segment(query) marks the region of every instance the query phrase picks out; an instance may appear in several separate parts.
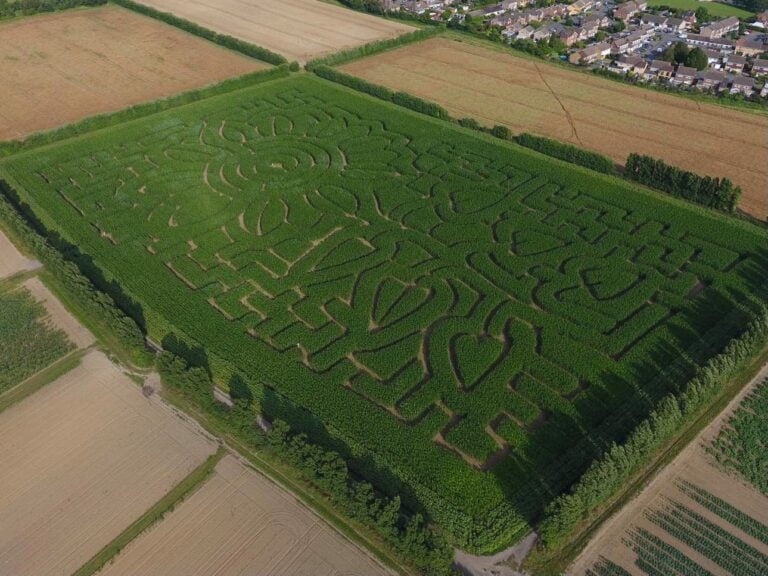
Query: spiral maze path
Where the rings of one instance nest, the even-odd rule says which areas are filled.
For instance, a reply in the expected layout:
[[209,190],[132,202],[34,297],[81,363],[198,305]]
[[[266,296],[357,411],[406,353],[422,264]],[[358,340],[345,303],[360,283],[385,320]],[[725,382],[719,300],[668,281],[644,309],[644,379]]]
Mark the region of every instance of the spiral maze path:
[[706,315],[696,304],[726,292],[734,272],[750,264],[748,255],[726,247],[705,230],[698,234],[657,212],[636,210],[577,186],[565,186],[521,162],[510,162],[511,149],[485,143],[469,147],[467,135],[446,138],[425,121],[382,122],[376,109],[350,105],[333,94],[287,83],[255,98],[223,99],[202,118],[193,114],[163,115],[150,131],[81,153],[59,154],[55,163],[40,162],[35,173],[69,206],[72,219],[86,222],[100,239],[101,250],[130,245],[143,247],[144,256],[163,263],[168,281],[177,282],[180,295],[194,290],[236,330],[268,345],[275,355],[338,384],[404,426],[418,426],[436,412],[442,417],[429,424],[431,440],[479,470],[491,469],[506,457],[527,451],[536,436],[540,460],[554,462],[562,450],[621,408],[629,395],[652,395],[631,379],[636,366],[654,346],[679,346],[671,331]]

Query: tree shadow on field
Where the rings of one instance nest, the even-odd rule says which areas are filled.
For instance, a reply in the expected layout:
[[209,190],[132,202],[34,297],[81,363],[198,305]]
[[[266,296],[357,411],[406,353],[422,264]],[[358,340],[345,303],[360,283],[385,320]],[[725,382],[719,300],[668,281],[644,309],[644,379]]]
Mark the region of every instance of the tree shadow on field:
[[378,464],[372,456],[360,450],[354,450],[341,438],[330,431],[321,420],[309,411],[294,404],[270,386],[264,385],[261,409],[264,416],[271,421],[278,419],[288,422],[293,432],[305,433],[311,442],[338,453],[346,463],[352,479],[370,482],[377,492],[392,497],[399,495],[405,509],[410,513],[420,512],[426,519],[428,516],[411,489],[406,485],[386,467]]
[[191,346],[185,341],[176,336],[174,333],[170,333],[162,339],[161,345],[164,350],[173,354],[183,359],[190,368],[201,368],[205,370],[210,378],[212,373],[206,350],[201,345]]
[[0,191],[33,230],[39,235],[46,239],[51,246],[67,261],[76,265],[82,275],[86,277],[97,290],[106,294],[112,299],[118,308],[138,325],[142,333],[146,335],[146,320],[141,305],[126,294],[121,285],[115,280],[109,280],[90,255],[81,251],[79,247],[66,240],[58,231],[50,230],[38,217],[30,206],[23,201],[15,190],[5,182],[0,179]]
[[[740,275],[747,291],[709,287],[675,314],[674,321],[666,325],[668,338],[647,345],[639,358],[618,366],[616,371],[603,372],[573,402],[581,418],[576,419],[565,413],[553,413],[542,426],[528,433],[529,441],[525,447],[511,451],[508,457],[491,470],[508,503],[533,526],[539,522],[547,505],[560,494],[569,490],[596,459],[603,455],[613,443],[622,444],[637,426],[651,413],[666,394],[679,392],[706,361],[722,351],[732,339],[741,335],[758,308],[757,302],[768,292],[768,248],[732,272]],[[589,410],[588,403],[612,398],[601,421],[586,425]]]

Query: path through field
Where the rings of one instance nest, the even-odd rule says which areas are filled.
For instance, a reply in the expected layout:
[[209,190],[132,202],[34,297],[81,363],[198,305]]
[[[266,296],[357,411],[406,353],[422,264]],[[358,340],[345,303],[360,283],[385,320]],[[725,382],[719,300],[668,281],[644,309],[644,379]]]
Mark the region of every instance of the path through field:
[[40,264],[38,262],[25,258],[18,250],[8,239],[4,233],[0,229],[0,280],[7,278],[21,272],[36,269]]
[[52,325],[58,329],[63,331],[76,347],[80,349],[87,347],[94,343],[95,339],[93,335],[73,316],[38,278],[34,277],[25,281],[23,285],[32,295],[35,299],[44,305],[48,313]]

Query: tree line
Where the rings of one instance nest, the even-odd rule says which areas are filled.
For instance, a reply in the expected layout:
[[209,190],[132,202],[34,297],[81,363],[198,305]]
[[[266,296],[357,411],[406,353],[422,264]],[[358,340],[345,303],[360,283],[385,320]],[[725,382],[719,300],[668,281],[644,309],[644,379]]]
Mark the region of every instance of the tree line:
[[735,185],[727,178],[716,178],[698,175],[667,164],[661,160],[648,156],[633,153],[628,156],[625,167],[625,176],[630,179],[665,192],[671,195],[726,212],[734,212],[741,194],[741,188]]
[[83,6],[96,6],[106,4],[108,0],[0,0],[0,19],[10,18],[20,15],[30,15],[40,13],[50,12]]

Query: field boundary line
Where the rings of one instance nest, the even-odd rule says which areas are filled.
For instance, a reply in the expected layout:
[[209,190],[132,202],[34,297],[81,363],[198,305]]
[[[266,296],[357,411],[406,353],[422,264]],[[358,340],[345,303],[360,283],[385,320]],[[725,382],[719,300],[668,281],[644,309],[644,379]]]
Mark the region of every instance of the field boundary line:
[[102,568],[119,555],[121,551],[137,537],[160,521],[180,503],[205,484],[213,473],[217,464],[228,452],[221,445],[216,452],[208,457],[201,465],[196,468],[153,506],[129,526],[74,573],[73,576],[90,576],[99,572]]
[[9,408],[29,397],[42,388],[74,369],[80,364],[81,360],[87,353],[91,351],[91,347],[83,349],[74,350],[11,388],[0,394],[0,414]]

